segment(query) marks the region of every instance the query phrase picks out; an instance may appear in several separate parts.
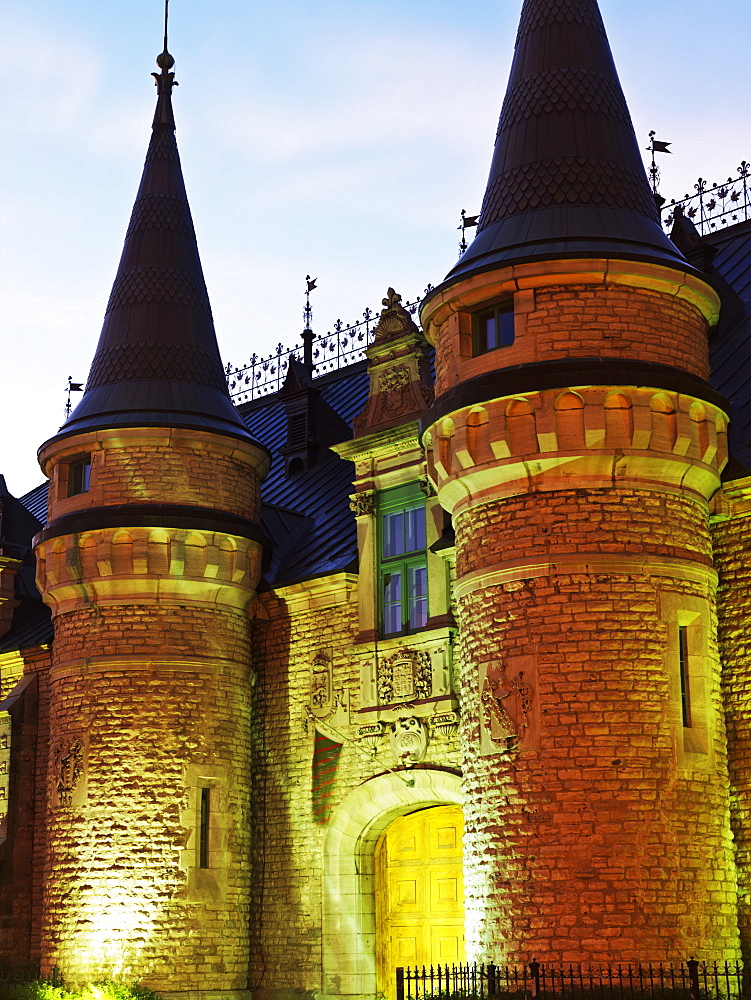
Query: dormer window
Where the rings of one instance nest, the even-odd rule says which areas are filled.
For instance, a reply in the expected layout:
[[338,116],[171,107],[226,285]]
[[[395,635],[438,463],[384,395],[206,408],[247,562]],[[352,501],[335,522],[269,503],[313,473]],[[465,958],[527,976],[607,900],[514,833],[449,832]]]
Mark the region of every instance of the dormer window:
[[473,318],[474,355],[477,356],[499,348],[509,346],[514,343],[515,329],[513,299],[506,299],[492,307],[475,314]]
[[67,496],[71,497],[88,491],[90,486],[91,459],[90,456],[85,456],[69,464],[68,468],[67,491]]

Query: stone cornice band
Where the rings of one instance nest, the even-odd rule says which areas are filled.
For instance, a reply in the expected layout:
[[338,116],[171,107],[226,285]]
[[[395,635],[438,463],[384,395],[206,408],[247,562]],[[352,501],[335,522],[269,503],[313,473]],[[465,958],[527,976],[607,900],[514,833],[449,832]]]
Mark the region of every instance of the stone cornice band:
[[483,373],[453,387],[437,399],[421,418],[419,426],[421,438],[431,425],[444,416],[466,407],[482,404],[496,399],[549,389],[566,389],[587,386],[645,387],[677,392],[714,404],[727,414],[731,411],[729,402],[702,379],[672,366],[640,361],[593,357],[539,362]]
[[145,527],[181,529],[223,533],[257,542],[262,545],[269,546],[268,538],[260,526],[241,516],[208,508],[168,504],[124,504],[75,512],[56,519],[34,538],[34,545],[57,537],[104,529]]
[[525,559],[510,562],[502,569],[486,570],[482,569],[473,571],[457,580],[454,591],[457,600],[479,590],[524,580],[556,575],[630,575],[666,577],[692,583],[706,584],[716,589],[718,576],[711,564],[704,564],[697,561],[665,556],[654,557],[629,554],[597,553],[578,552],[558,555],[552,560],[540,561]]

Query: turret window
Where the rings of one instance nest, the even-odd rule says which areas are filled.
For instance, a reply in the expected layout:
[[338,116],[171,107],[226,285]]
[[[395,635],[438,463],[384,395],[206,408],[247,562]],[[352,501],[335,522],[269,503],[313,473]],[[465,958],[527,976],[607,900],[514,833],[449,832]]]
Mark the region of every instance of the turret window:
[[417,484],[412,484],[381,492],[379,496],[379,579],[381,630],[384,636],[408,633],[425,627],[428,618],[425,502]]
[[67,489],[67,496],[71,497],[88,491],[90,486],[91,459],[89,455],[73,462],[68,466]]
[[474,315],[474,354],[479,355],[503,347],[509,346],[514,343],[515,328],[513,300],[509,299]]

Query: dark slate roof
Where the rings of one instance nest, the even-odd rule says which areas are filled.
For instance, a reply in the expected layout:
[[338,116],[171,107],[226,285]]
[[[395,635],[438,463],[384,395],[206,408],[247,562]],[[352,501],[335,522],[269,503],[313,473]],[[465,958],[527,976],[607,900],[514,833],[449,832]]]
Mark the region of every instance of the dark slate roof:
[[686,267],[683,257],[662,230],[596,0],[524,0],[511,73],[499,123],[490,173],[475,240],[438,289],[472,274],[512,263],[564,257],[603,256],[656,261]]
[[167,72],[174,62],[166,50],[159,58],[158,101],[142,178],[126,235],[124,247],[83,398],[57,436],[68,436],[84,431],[117,426],[179,426],[219,431],[242,439],[250,437],[229,398],[179,158],[171,100],[174,73]]
[[46,525],[47,521],[47,509],[48,491],[49,483],[45,480],[39,486],[20,497],[19,502],[39,521],[42,526]]
[[[263,573],[265,586],[276,586],[356,567],[357,555],[356,526],[354,516],[349,507],[354,471],[354,466],[323,447],[318,454],[318,462],[310,469],[286,478],[284,462],[275,457],[262,490],[264,504],[262,524],[274,544],[272,560]],[[355,417],[364,407],[369,391],[367,362],[363,361],[314,380],[313,384],[327,404],[351,426]],[[286,441],[286,412],[283,400],[274,395],[241,406],[240,411],[254,437],[276,456]]]
[[[713,386],[730,401],[732,411],[729,438],[731,456],[746,469],[751,470],[751,220],[711,234],[703,238],[718,250],[713,262],[713,267],[723,281],[718,282],[723,300],[720,322],[714,338],[710,343]],[[736,470],[737,474],[742,474],[744,470]]]
[[[51,641],[52,635],[52,626],[49,609],[42,603],[35,585],[35,566],[31,544],[32,538],[44,525],[24,502],[24,498],[17,499],[8,492],[4,479],[0,475],[0,553],[22,561],[16,579],[15,596],[19,603],[14,610],[11,628],[0,639],[0,653]],[[45,482],[43,507],[46,514],[46,497],[47,485]]]
[[[356,527],[354,516],[349,507],[354,471],[352,463],[341,459],[324,447],[319,452],[316,466],[286,479],[285,464],[279,453],[286,441],[286,413],[283,399],[273,394],[243,405],[240,412],[254,438],[269,449],[273,455],[271,469],[262,487],[262,527],[272,543],[271,552],[264,565],[263,587],[278,586],[356,567],[357,556]],[[313,384],[327,404],[350,426],[367,401],[369,386],[366,360],[313,380]],[[21,502],[45,524],[48,483],[44,483],[21,498]]]

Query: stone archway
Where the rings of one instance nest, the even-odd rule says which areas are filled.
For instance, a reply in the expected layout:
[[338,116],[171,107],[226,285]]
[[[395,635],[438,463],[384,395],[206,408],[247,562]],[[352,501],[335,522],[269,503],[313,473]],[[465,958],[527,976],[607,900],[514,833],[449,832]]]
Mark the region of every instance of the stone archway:
[[[374,849],[378,837],[396,817],[420,808],[447,803],[464,804],[459,774],[445,770],[422,768],[409,771],[379,775],[352,790],[332,813],[324,845],[323,876],[323,993],[340,997],[373,997],[376,991],[374,868]],[[413,778],[413,785],[406,785],[405,778]]]

